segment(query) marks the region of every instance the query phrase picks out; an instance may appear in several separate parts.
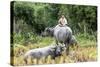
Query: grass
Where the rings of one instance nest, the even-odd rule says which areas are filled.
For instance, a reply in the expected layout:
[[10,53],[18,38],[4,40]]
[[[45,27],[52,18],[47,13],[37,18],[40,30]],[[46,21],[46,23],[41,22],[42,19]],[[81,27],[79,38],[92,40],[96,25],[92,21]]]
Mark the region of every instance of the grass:
[[[45,59],[46,58],[42,58],[39,60],[35,59],[31,60],[33,61],[32,63],[29,58],[28,66],[29,65],[31,65],[35,64],[33,65],[40,64],[55,64],[70,63],[83,62],[96,61],[97,59],[97,45],[96,47],[97,43],[96,40],[91,38],[92,37],[88,38],[84,37],[80,35],[77,36],[76,34],[76,38],[78,42],[79,46],[79,48],[74,47],[74,50],[71,46],[70,49],[69,55],[66,55],[64,50],[64,52],[62,52],[62,56],[56,57],[56,58],[55,60],[51,59],[51,56],[47,56],[49,57]],[[14,59],[10,60],[14,62],[11,63],[16,66],[22,65],[26,65],[23,59],[23,54],[24,56],[25,52],[31,49],[37,48],[41,47],[39,48],[47,46],[53,43],[55,43],[53,38],[49,37],[47,37],[43,38],[38,36],[38,38],[40,38],[38,42],[34,43],[28,43],[25,47],[23,43],[23,45],[19,44],[14,44],[13,51],[14,51],[14,55],[13,55],[10,57]]]

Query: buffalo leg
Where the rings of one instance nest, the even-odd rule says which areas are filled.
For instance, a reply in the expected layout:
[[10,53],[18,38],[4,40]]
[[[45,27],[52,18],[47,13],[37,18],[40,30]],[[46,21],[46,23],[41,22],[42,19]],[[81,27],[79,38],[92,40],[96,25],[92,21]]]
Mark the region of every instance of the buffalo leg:
[[69,46],[67,46],[66,49],[66,55],[70,54],[69,53]]
[[27,64],[27,59],[24,59],[25,64]]

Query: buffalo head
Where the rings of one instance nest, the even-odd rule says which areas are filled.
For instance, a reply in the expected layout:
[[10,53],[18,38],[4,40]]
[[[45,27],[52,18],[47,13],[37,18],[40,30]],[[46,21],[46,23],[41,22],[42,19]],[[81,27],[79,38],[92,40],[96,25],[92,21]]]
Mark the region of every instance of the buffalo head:
[[41,34],[43,37],[48,36],[53,36],[53,32],[54,32],[53,28],[49,27],[45,28],[44,32],[41,33]]

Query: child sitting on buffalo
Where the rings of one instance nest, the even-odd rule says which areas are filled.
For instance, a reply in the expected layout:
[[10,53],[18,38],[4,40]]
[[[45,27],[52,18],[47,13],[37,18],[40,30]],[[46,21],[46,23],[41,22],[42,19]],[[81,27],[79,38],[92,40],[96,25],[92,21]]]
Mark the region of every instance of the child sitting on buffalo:
[[58,25],[62,27],[62,26],[66,26],[68,24],[67,21],[67,20],[64,15],[61,15],[61,17],[58,22],[59,24]]

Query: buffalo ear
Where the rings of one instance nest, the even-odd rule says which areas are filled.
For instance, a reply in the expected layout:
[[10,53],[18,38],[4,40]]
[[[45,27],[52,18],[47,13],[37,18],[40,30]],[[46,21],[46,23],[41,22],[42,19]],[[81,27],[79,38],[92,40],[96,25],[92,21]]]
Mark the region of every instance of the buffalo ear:
[[45,31],[48,31],[49,30],[48,26],[46,29],[45,27]]

